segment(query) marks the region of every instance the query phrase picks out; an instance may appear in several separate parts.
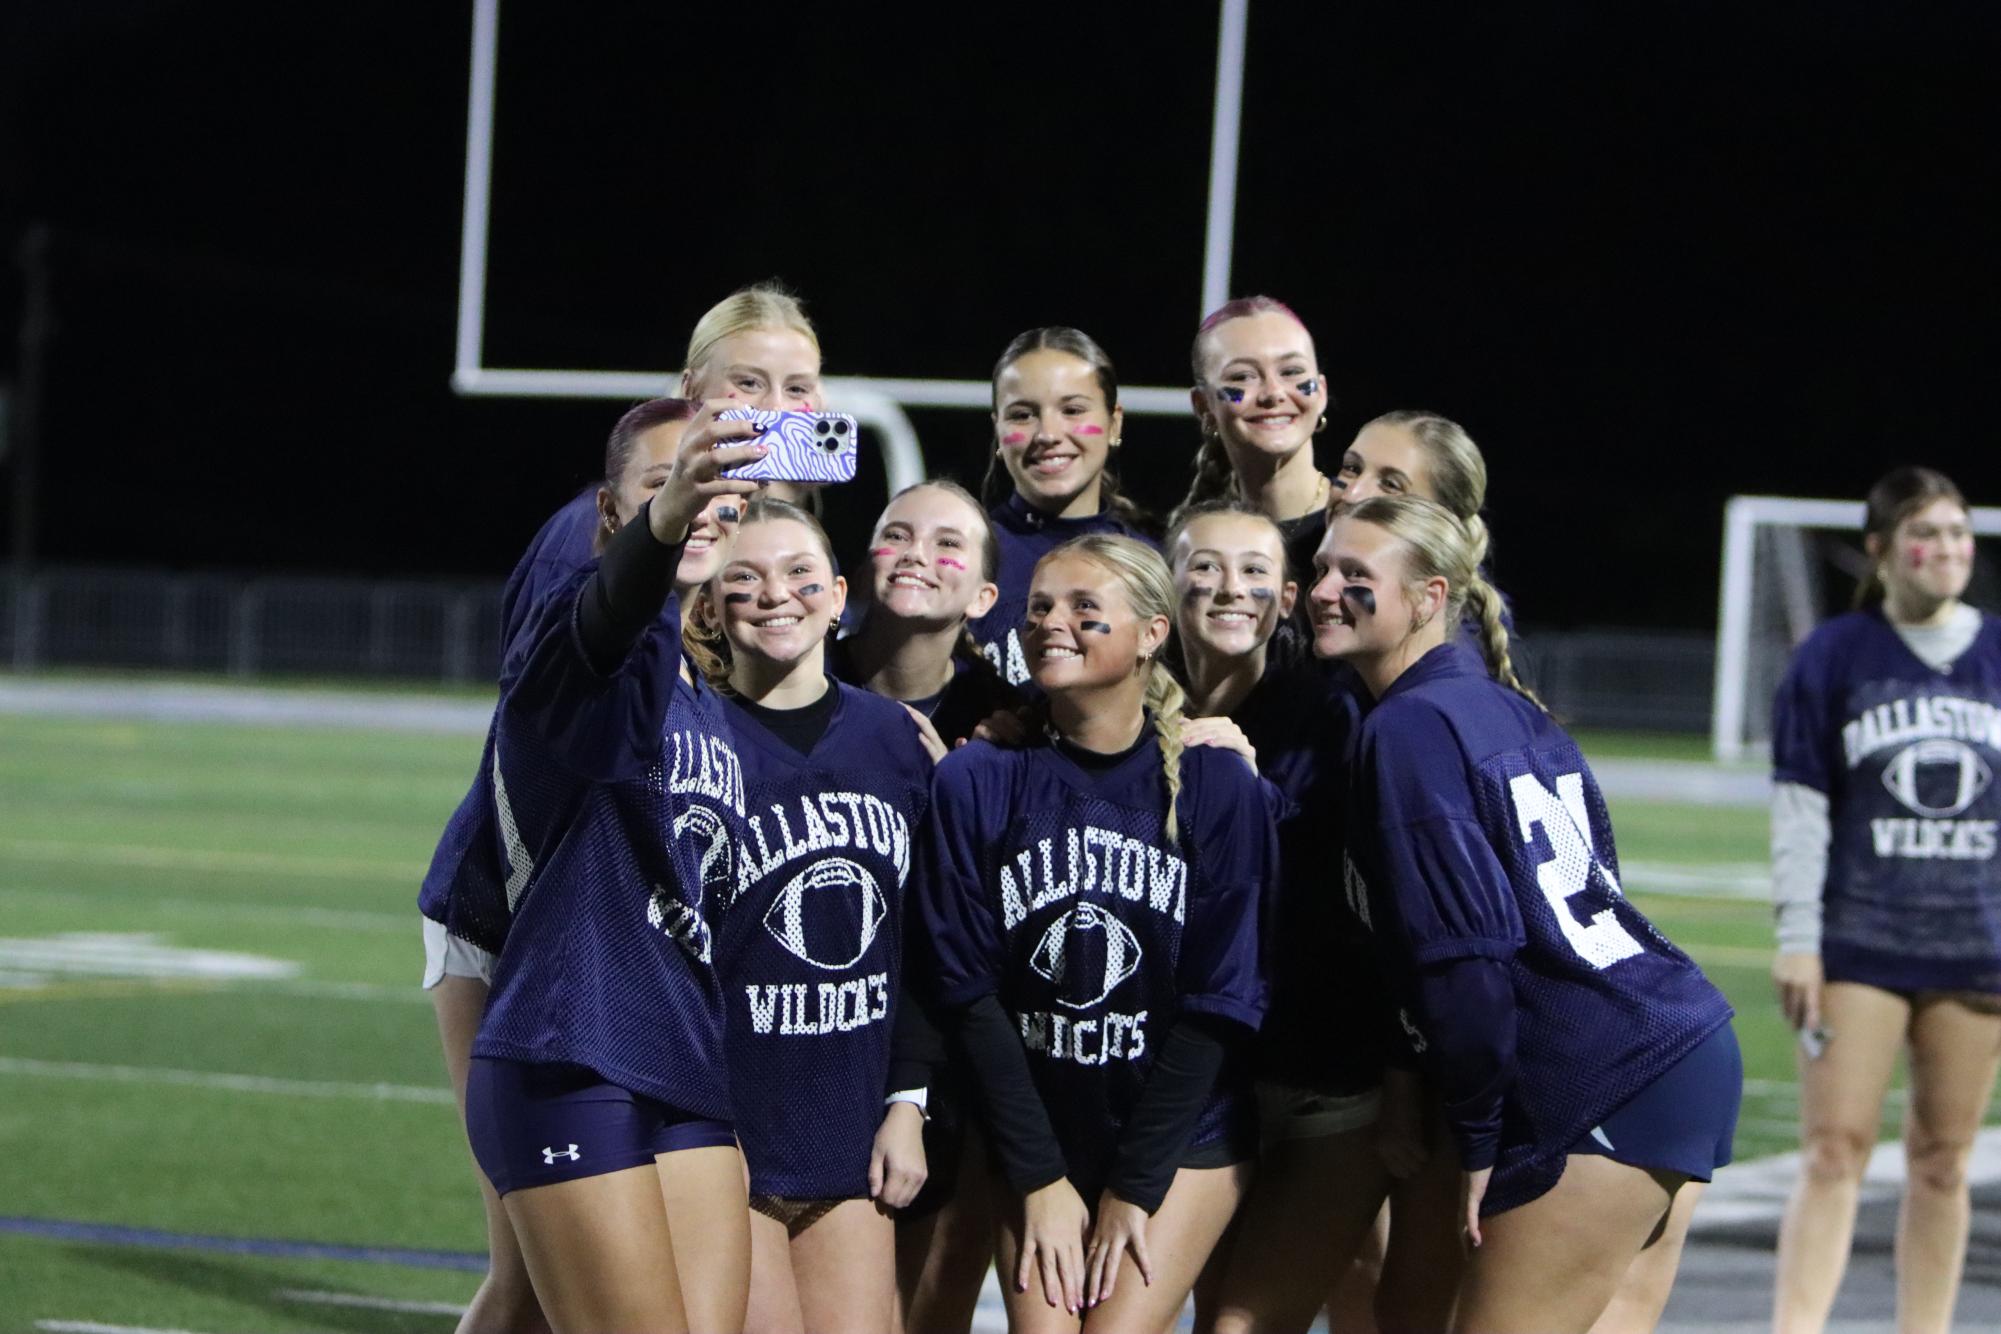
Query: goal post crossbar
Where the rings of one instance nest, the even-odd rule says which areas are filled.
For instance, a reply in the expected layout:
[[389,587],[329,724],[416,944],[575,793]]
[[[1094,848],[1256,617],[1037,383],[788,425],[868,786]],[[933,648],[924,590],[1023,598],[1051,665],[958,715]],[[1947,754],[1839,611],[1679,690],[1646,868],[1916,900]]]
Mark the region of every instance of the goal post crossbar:
[[[1734,761],[1744,758],[1754,573],[1754,544],[1759,526],[1862,531],[1865,506],[1860,501],[1743,495],[1730,498],[1725,507],[1712,718],[1712,749],[1717,760]],[[1980,536],[2001,536],[2001,507],[1975,507],[1968,512],[1973,531]]]

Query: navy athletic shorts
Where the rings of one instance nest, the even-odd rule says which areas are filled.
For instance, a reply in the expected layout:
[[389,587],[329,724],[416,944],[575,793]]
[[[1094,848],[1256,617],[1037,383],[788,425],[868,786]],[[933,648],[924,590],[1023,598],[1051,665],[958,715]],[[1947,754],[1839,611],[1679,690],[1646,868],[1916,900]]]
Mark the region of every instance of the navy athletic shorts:
[[1710,1181],[1716,1168],[1730,1163],[1743,1086],[1742,1056],[1732,1026],[1728,1022],[1570,1147],[1569,1153],[1598,1155],[1645,1170],[1676,1172],[1703,1183]]
[[588,1067],[476,1057],[471,1062],[466,1094],[467,1132],[474,1156],[498,1194],[616,1171],[652,1162],[657,1154],[693,1148],[736,1145],[729,1123],[695,1116],[610,1083]]

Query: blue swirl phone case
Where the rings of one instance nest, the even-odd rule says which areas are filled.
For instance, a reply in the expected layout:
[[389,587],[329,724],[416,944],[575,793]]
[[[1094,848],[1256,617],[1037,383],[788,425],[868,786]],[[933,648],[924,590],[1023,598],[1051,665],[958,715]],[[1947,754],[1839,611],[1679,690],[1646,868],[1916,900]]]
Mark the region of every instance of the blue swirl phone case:
[[770,452],[761,460],[723,473],[730,478],[817,484],[848,482],[855,476],[858,457],[858,428],[854,418],[842,413],[816,413],[734,408],[717,413],[717,420],[748,420],[761,432],[756,438],[728,442],[732,445],[764,444]]

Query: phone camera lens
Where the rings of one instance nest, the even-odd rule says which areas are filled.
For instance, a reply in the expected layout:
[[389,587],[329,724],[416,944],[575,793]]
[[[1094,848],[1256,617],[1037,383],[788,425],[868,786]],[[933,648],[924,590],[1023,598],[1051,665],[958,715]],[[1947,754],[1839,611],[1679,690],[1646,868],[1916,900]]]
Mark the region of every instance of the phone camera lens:
[[849,431],[849,423],[845,420],[836,420],[833,424],[833,429],[837,434],[845,436]]

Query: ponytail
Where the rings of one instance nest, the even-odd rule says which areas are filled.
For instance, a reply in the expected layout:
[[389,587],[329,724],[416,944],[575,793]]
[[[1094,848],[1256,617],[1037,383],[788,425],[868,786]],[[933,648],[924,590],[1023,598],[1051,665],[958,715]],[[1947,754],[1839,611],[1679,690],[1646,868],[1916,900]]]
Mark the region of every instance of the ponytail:
[[1145,705],[1153,716],[1163,768],[1168,801],[1164,831],[1170,846],[1179,843],[1178,800],[1182,786],[1181,761],[1184,749],[1183,727],[1186,698],[1182,687],[1165,664],[1156,660],[1150,664],[1144,699]]
[[1196,507],[1216,501],[1235,498],[1237,476],[1219,433],[1205,433],[1193,461],[1194,474],[1186,495],[1170,516],[1170,529],[1181,525]]

